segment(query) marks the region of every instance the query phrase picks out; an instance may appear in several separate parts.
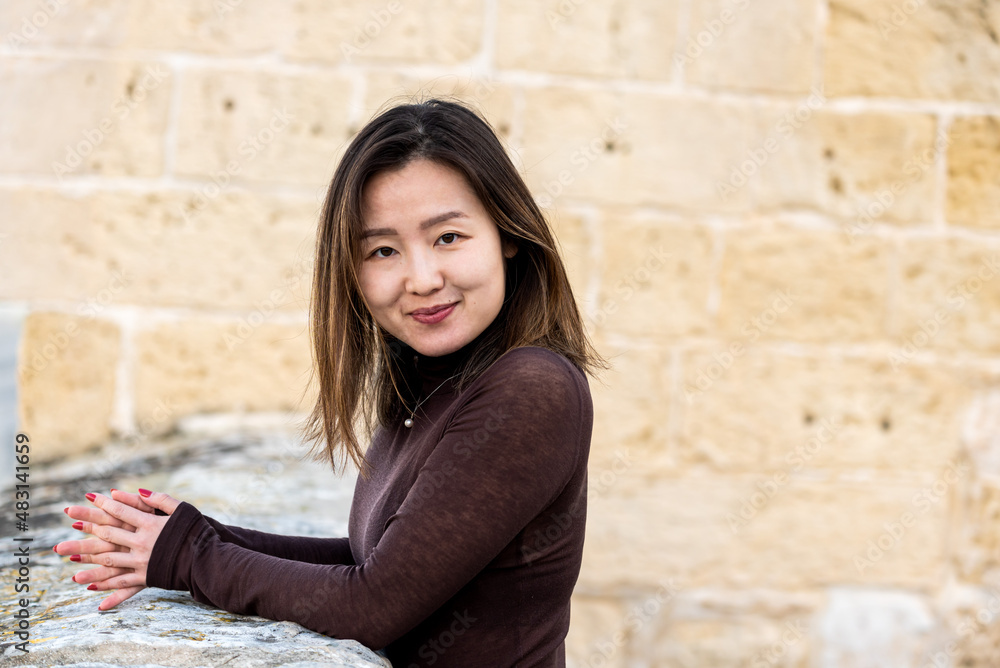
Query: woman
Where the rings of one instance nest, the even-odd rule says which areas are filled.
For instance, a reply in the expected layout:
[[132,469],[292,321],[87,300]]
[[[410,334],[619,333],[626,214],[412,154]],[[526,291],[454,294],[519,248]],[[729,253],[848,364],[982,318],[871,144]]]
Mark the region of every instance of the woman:
[[487,122],[454,101],[431,100],[389,109],[372,120],[350,144],[332,179],[319,228],[311,310],[319,397],[304,431],[336,470],[337,458],[350,457],[361,470],[351,509],[348,538],[290,537],[224,525],[164,493],[86,495],[98,508],[72,506],[67,512],[92,539],[62,542],[55,550],[101,566],[73,578],[98,590],[117,590],[99,606],[106,610],[147,586],[190,591],[195,599],[233,612],[291,621],[335,638],[352,638],[383,652],[396,665],[468,666],[473,665],[563,666],[570,597],[579,573],[584,539],[587,468],[592,426],[592,404],[586,374],[607,366],[588,341],[553,237],[540,210]]

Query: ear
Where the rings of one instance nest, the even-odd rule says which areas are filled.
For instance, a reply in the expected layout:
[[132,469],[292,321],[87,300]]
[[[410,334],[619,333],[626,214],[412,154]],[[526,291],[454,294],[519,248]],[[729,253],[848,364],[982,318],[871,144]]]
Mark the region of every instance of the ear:
[[515,256],[518,251],[518,246],[513,242],[505,240],[503,243],[503,254],[505,259],[509,259]]

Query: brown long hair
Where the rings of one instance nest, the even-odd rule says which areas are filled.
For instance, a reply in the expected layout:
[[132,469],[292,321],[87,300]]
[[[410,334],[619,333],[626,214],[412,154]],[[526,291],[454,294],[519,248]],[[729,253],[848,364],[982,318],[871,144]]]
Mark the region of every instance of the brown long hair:
[[[318,398],[302,430],[315,458],[326,460],[336,471],[338,456],[349,457],[366,477],[369,471],[360,441],[369,442],[377,425],[391,424],[406,409],[398,385],[400,344],[376,323],[360,289],[358,277],[361,249],[362,191],[368,179],[380,171],[399,169],[420,157],[447,165],[462,173],[498,228],[502,241],[516,244],[518,253],[505,261],[505,298],[499,314],[479,338],[479,343],[463,366],[455,386],[459,391],[510,349],[527,345],[546,347],[565,356],[585,374],[609,367],[589,341],[552,233],[539,207],[487,121],[461,102],[436,98],[394,106],[378,114],[353,138],[333,175],[319,223],[310,309],[314,362],[313,371],[319,378]],[[363,426],[361,439],[356,431]]]

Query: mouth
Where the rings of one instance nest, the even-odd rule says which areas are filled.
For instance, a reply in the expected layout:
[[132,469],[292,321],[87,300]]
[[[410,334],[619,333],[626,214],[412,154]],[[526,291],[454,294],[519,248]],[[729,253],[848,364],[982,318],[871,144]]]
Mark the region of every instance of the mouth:
[[419,322],[426,324],[433,324],[439,322],[448,316],[455,308],[458,302],[436,305],[432,307],[414,310],[409,315]]

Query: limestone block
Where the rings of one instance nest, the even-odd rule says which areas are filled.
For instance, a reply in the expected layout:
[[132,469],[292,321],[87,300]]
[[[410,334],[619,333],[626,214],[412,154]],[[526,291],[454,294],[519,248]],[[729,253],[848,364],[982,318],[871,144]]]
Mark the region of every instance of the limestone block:
[[17,268],[0,285],[0,297],[11,299],[50,299],[73,302],[73,311],[83,314],[106,312],[106,307],[124,305],[202,307],[242,312],[241,317],[270,320],[278,313],[291,313],[305,318],[311,287],[315,232],[318,222],[319,203],[298,198],[257,195],[232,186],[222,189],[213,185],[190,192],[173,190],[145,193],[105,190],[79,196],[34,188],[0,189],[0,209],[13,224],[8,238],[0,246],[0,258],[5,266]]
[[249,71],[192,70],[183,77],[177,133],[176,170],[178,174],[222,181],[266,181],[317,186],[317,191],[328,183],[336,163],[354,130],[348,127],[348,102],[353,87],[342,74],[313,70],[298,74]]
[[1000,45],[996,34],[1000,31],[1000,5],[972,0],[833,0],[830,4],[825,42],[824,77],[831,95],[873,96],[902,98],[965,100],[996,103],[1000,98]]
[[745,103],[673,97],[641,93],[618,93],[549,87],[525,91],[523,148],[522,152],[528,183],[544,206],[558,206],[563,198],[630,206],[660,205],[690,210],[743,211],[749,206],[749,195],[744,188],[725,201],[720,198],[717,185],[729,177],[731,165],[744,158],[757,134],[752,107]]
[[[876,225],[929,225],[933,220],[937,182],[936,161],[942,159],[949,142],[947,135],[937,133],[934,119],[926,115],[872,112],[836,113],[825,109],[830,92],[814,89],[804,100],[763,108],[759,114],[760,134],[753,147],[728,173],[728,184],[748,180],[760,206],[814,209],[839,219],[846,237],[852,239],[869,234]],[[762,165],[755,175],[752,168],[758,163]]]
[[937,477],[925,476],[918,482],[898,482],[884,476],[870,481],[830,480],[792,483],[735,533],[731,525],[732,515],[739,512],[744,488],[738,479],[689,475],[679,479],[662,478],[654,483],[621,485],[589,502],[586,544],[580,586],[595,588],[642,586],[666,578],[675,578],[686,587],[771,587],[781,589],[809,588],[824,583],[877,583],[881,586],[930,587],[937,583],[946,560],[945,519],[955,486],[931,502],[923,493],[932,488]]
[[660,338],[702,334],[710,329],[708,305],[713,269],[713,238],[709,227],[701,225],[680,224],[676,221],[653,217],[628,216],[620,212],[609,211],[601,220],[601,236],[600,289],[596,312],[588,316],[592,324],[603,331]]
[[0,100],[0,114],[5,120],[0,130],[0,172],[11,174],[38,174],[65,180],[84,175],[133,176],[158,176],[164,172],[163,142],[174,75],[170,67],[163,62],[122,60],[59,60],[48,58],[12,57],[0,62],[0,87],[5,93]]
[[985,229],[1000,229],[1000,118],[987,116],[955,118],[948,134],[951,138],[948,156],[947,208],[946,217],[950,224]]
[[536,3],[505,1],[499,3],[496,52],[499,67],[505,68],[589,76],[622,77],[663,81],[672,79],[671,55],[674,49],[681,3],[676,0],[663,1],[649,0],[621,4],[567,0],[548,0]]
[[189,319],[179,323],[155,325],[136,335],[135,390],[136,420],[151,425],[146,431],[154,434],[166,432],[182,416],[196,413],[221,412],[284,411],[309,412],[315,397],[314,384],[309,385],[311,368],[310,345],[306,326],[289,326],[267,323],[255,326],[250,322],[232,320],[216,322]]
[[125,49],[179,50],[224,55],[266,54],[285,42],[293,27],[290,14],[282,9],[282,3],[271,0],[251,2],[240,0],[180,0],[166,4],[155,0],[110,1],[90,0],[48,0],[42,3],[31,0],[12,0],[0,7],[0,35],[6,36],[6,42],[19,51],[54,47],[63,48],[86,47]]
[[806,91],[812,85],[816,43],[816,4],[808,0],[769,0],[763,3],[752,3],[748,0],[698,0],[692,4],[686,40],[678,48],[677,59],[684,62],[685,82],[710,88],[741,89],[787,93]]
[[28,434],[35,446],[32,450],[33,460],[48,461],[99,443],[108,437],[116,385],[116,372],[121,346],[119,330],[114,324],[93,317],[40,311],[31,313],[26,317],[22,334],[17,374],[20,430]]
[[589,488],[591,495],[606,494],[625,484],[640,470],[656,475],[673,467],[673,456],[668,445],[674,418],[670,385],[671,364],[669,352],[656,344],[632,344],[597,341],[598,350],[609,362],[611,369],[601,373],[598,380],[590,380],[591,393],[594,406],[594,423],[589,468]]
[[775,339],[818,342],[879,340],[884,335],[889,257],[889,244],[874,237],[858,237],[853,243],[838,232],[803,230],[784,225],[758,229],[750,228],[728,231],[725,236],[720,280],[719,331],[727,337],[725,349],[735,344],[747,346]]
[[807,477],[818,470],[875,470],[932,474],[952,462],[959,452],[963,413],[974,397],[963,373],[947,367],[911,364],[894,373],[885,357],[812,356],[782,353],[772,348],[748,348],[736,355],[721,345],[711,349],[696,348],[682,354],[682,393],[677,458],[684,464],[720,470],[756,471],[755,480],[739,491],[747,496],[776,480],[783,490],[792,479]]
[[891,358],[896,367],[907,364],[925,352],[937,350],[995,352],[1000,351],[1000,276],[1000,244],[969,240],[932,238],[910,240],[901,245],[899,296],[894,301],[892,329],[895,346]]
[[449,65],[466,61],[475,55],[482,45],[484,6],[475,0],[355,0],[331,3],[320,0],[300,0],[291,8],[295,29],[292,39],[283,51],[289,58],[338,63],[402,61],[416,63],[439,63]]
[[733,668],[758,665],[785,668],[807,668],[812,643],[810,639],[810,619],[772,620],[749,616],[737,619],[718,618],[671,621],[645,651],[663,665],[707,666]]

